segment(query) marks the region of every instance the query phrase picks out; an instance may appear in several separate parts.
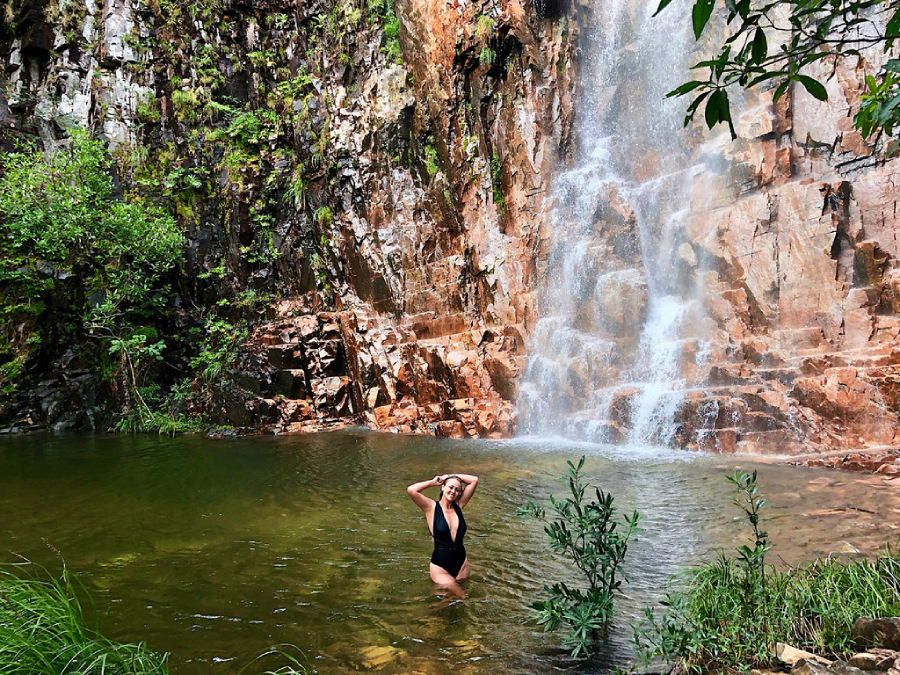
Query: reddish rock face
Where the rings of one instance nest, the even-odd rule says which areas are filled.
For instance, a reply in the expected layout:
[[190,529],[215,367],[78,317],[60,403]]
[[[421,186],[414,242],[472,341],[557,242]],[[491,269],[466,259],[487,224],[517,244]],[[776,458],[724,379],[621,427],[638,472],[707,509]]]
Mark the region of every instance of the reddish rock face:
[[[258,375],[244,365],[243,388],[259,398],[282,393],[281,418],[272,428],[291,430],[361,422],[380,429],[458,437],[494,437],[515,431],[514,402],[527,353],[526,338],[536,316],[533,301],[540,283],[534,267],[548,248],[541,232],[547,207],[539,196],[553,178],[553,158],[567,132],[572,74],[558,75],[552,68],[571,46],[554,40],[543,25],[513,1],[491,16],[496,30],[528,65],[524,77],[513,83],[475,61],[481,6],[403,1],[405,45],[415,44],[407,65],[417,85],[416,105],[426,106],[444,166],[442,179],[456,197],[461,228],[439,242],[431,239],[436,223],[423,195],[406,197],[415,219],[376,204],[397,247],[399,266],[388,277],[399,318],[361,309],[332,316],[307,314],[260,327],[249,349],[263,365]],[[707,317],[699,324],[709,342],[709,359],[692,364],[689,377],[707,384],[686,398],[676,416],[678,444],[718,452],[794,454],[893,444],[900,419],[900,254],[895,185],[900,177],[897,163],[876,161],[880,152],[849,130],[862,80],[847,61],[834,82],[833,105],[823,106],[799,90],[773,109],[764,92],[749,101],[736,143],[706,143],[705,152],[719,152],[731,172],[696,175],[680,259],[704,293]],[[633,294],[610,295],[605,311],[623,336],[638,334],[647,291],[637,285]],[[622,387],[611,400],[608,420],[601,421],[611,440],[627,437],[634,392]],[[505,208],[497,209],[487,173],[478,174],[478,158],[501,154]],[[634,228],[633,214],[623,205],[599,216],[609,236]],[[481,98],[489,113],[473,119],[462,112],[460,90]]]
[[[347,312],[303,315],[263,324],[255,332],[235,364],[239,386],[225,387],[215,398],[223,402],[215,407],[223,421],[246,429],[254,427],[270,432],[313,431],[363,423],[380,430],[408,433],[427,433],[455,438],[495,438],[508,436],[514,431],[514,403],[494,386],[486,364],[500,361],[508,371],[508,381],[514,381],[524,358],[515,340],[473,346],[470,331],[421,340],[413,331],[394,326],[392,321],[358,312]],[[328,356],[328,368],[323,367],[322,353]],[[334,335],[342,336],[338,340],[327,339]],[[288,363],[284,354],[292,354]]]
[[[775,109],[765,102],[771,93],[751,94],[749,113],[737,123],[745,136],[721,153],[742,162],[752,188],[741,191],[724,176],[717,181],[700,175],[693,191],[692,215],[686,234],[700,262],[697,269],[710,317],[715,321],[711,352],[708,399],[728,396],[711,434],[703,439],[696,416],[686,413],[683,443],[728,452],[733,450],[777,454],[797,454],[843,447],[862,448],[895,444],[900,410],[896,395],[900,381],[900,347],[895,289],[899,227],[896,185],[900,175],[900,163],[880,159],[884,148],[868,142],[851,129],[863,85],[864,63],[851,57],[838,65],[837,78],[826,78],[831,63],[815,73],[828,79],[830,102],[818,103],[799,87]],[[765,125],[750,122],[764,110]]]
[[[590,2],[396,0],[403,63],[386,58],[378,20],[342,45],[324,45],[321,56],[329,91],[309,94],[323,143],[333,151],[331,167],[310,174],[307,210],[290,206],[283,152],[307,153],[309,142],[256,148],[258,163],[218,177],[208,199],[185,224],[191,247],[189,274],[211,294],[210,305],[250,287],[278,298],[246,346],[211,405],[212,414],[239,427],[299,431],[362,423],[381,429],[462,437],[508,436],[516,429],[514,404],[536,315],[540,273],[551,242],[547,214],[553,178],[571,158],[579,28],[592,20]],[[702,152],[727,172],[698,172],[691,185],[690,216],[678,252],[683,274],[702,288],[707,316],[697,322],[709,343],[709,358],[685,376],[706,382],[677,411],[678,444],[723,452],[796,453],[900,444],[900,227],[897,199],[900,165],[851,128],[868,65],[888,58],[875,52],[840,62],[815,64],[829,88],[829,103],[820,103],[798,86],[773,106],[770,91],[752,92],[737,123],[738,141],[709,139]],[[28,15],[29,34],[8,34],[0,43],[5,79],[0,99],[0,144],[27,128],[40,135],[48,151],[63,140],[65,127],[92,126],[122,150],[166,148],[172,166],[204,166],[213,159],[190,155],[191,124],[174,99],[202,89],[193,49],[210,44],[247,63],[247,54],[277,54],[286,61],[237,71],[222,51],[222,92],[239,101],[268,96],[276,70],[295,68],[308,46],[267,19],[279,8],[305,22],[334,8],[334,2],[241,4],[202,30],[192,21],[182,37],[147,5],[115,1],[100,8],[89,2],[77,28],[80,48],[68,43],[62,26]],[[634,282],[626,293],[608,295],[603,311],[618,333],[617,349],[632,350],[646,312],[647,288]],[[242,255],[254,237],[247,206],[265,193],[271,197],[275,261],[251,264]],[[610,241],[634,234],[635,215],[620,194],[608,194],[597,231]],[[611,403],[609,419],[600,421],[614,441],[628,435],[632,392],[622,388]],[[156,35],[159,28],[174,46],[171,55],[157,43],[144,55],[126,37]],[[303,238],[328,243],[327,260],[313,270]],[[219,290],[197,280],[227,262],[232,274]],[[147,97],[160,102],[155,121],[136,118]],[[313,224],[307,211],[327,206],[331,215]],[[328,275],[330,313],[317,274]],[[78,386],[78,399],[94,398],[90,388]],[[601,255],[629,255],[610,244]],[[354,61],[351,77],[338,55]],[[647,156],[648,171],[660,159]]]

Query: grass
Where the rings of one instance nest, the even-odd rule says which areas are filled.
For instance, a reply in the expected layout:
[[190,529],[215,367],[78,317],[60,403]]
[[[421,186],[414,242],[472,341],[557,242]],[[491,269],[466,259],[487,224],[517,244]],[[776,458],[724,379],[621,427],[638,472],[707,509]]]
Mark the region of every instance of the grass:
[[663,656],[669,661],[678,662],[689,672],[742,672],[774,665],[771,647],[775,642],[785,642],[813,652],[829,655],[845,655],[852,649],[850,627],[859,616],[882,617],[900,615],[900,556],[887,552],[873,560],[854,560],[824,559],[783,571],[767,567],[765,586],[758,586],[737,559],[723,557],[688,574],[684,589],[667,597],[664,612],[656,618],[649,611],[646,619],[636,632],[636,642],[646,657]]
[[144,644],[121,644],[105,638],[87,624],[76,591],[77,580],[65,568],[59,578],[40,579],[24,575],[19,564],[0,566],[0,675],[168,675],[167,655],[149,651]]
[[161,435],[174,436],[179,433],[199,433],[207,430],[209,426],[200,419],[191,416],[180,410],[192,395],[190,381],[186,380],[166,392],[156,383],[137,389],[137,397],[130,409],[116,421],[115,428],[118,432],[131,433],[157,433]]
[[[120,643],[103,637],[96,626],[88,627],[78,595],[91,598],[75,575],[64,568],[58,579],[41,569],[40,577],[28,575],[23,564],[0,564],[0,675],[168,675],[167,655],[151,651],[142,643]],[[242,673],[272,657],[288,664],[266,671],[261,675],[301,675],[307,672],[299,659],[285,651],[289,648],[303,658],[295,646],[283,645],[267,650],[244,668]],[[92,614],[96,613],[91,602]]]
[[744,509],[756,533],[756,543],[753,548],[742,546],[734,557],[725,556],[684,574],[680,580],[681,590],[668,595],[659,614],[647,609],[644,621],[635,628],[635,642],[641,656],[647,659],[660,656],[692,673],[746,673],[755,668],[775,666],[772,646],[777,642],[783,642],[814,652],[831,656],[845,656],[853,647],[849,628],[860,616],[881,617],[900,615],[900,555],[888,549],[874,559],[854,559],[828,558],[781,570],[765,562],[765,554],[769,548],[765,533],[755,527],[762,521],[757,512],[765,501],[756,493],[755,474],[752,478],[752,492],[748,492],[746,481],[736,503]]

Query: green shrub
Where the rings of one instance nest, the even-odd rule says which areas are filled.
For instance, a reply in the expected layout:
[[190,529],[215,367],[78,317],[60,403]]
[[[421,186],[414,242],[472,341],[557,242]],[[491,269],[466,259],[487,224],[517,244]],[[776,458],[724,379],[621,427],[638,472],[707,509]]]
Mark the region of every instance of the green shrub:
[[[624,579],[619,570],[625,556],[629,540],[638,530],[639,515],[636,511],[621,522],[615,521],[614,497],[595,487],[596,500],[585,501],[585,493],[588,487],[580,472],[586,460],[583,456],[576,467],[569,461],[566,481],[571,495],[558,500],[550,495],[549,507],[556,517],[545,526],[552,552],[564,554],[581,572],[588,584],[587,590],[571,588],[561,582],[543,588],[550,597],[546,600],[535,602],[532,606],[536,611],[534,618],[548,631],[555,630],[564,625],[570,629],[565,643],[573,649],[573,656],[588,654],[598,630],[604,628],[611,619],[614,599]],[[546,521],[546,510],[532,501],[518,510],[519,515],[533,516]]]
[[648,608],[643,622],[635,628],[635,643],[644,659],[661,656],[672,662],[678,662],[685,671],[698,673],[733,672],[747,673],[754,668],[774,666],[773,644],[782,641],[815,652],[840,655],[850,650],[850,627],[859,616],[896,616],[900,611],[900,556],[889,551],[873,560],[842,560],[830,558],[779,571],[764,560],[769,547],[765,532],[759,530],[760,510],[766,501],[757,492],[756,474],[738,473],[728,478],[737,486],[739,496],[735,501],[744,511],[743,521],[753,527],[754,545],[740,547],[736,556],[720,558],[689,572],[680,581],[681,589],[668,595],[658,616]]
[[386,55],[389,62],[402,63],[402,55],[399,41],[400,21],[394,11],[394,0],[368,0],[368,11],[370,15],[380,18],[383,24],[383,28],[386,40],[385,45],[381,50]]
[[120,432],[143,433],[157,433],[161,435],[173,436],[179,433],[204,431],[209,427],[202,420],[188,415],[185,411],[186,402],[193,397],[191,381],[187,379],[173,386],[168,392],[164,392],[161,386],[155,383],[139,388],[135,395],[140,397],[141,405],[132,407],[116,423],[116,430]]
[[[159,318],[171,292],[167,275],[180,263],[185,242],[173,218],[151,203],[136,196],[123,199],[116,195],[110,169],[112,161],[104,146],[83,131],[74,132],[71,146],[48,157],[38,150],[9,153],[0,156],[0,323],[10,325],[14,319],[26,317],[37,325],[43,313],[53,313],[55,325],[70,325],[75,336],[86,332],[108,348],[114,345],[128,368],[129,377],[140,374],[140,365],[133,360],[143,355],[138,348],[150,347],[149,341],[127,336]],[[49,331],[52,325],[38,326]]]
[[110,159],[103,145],[83,132],[76,132],[70,149],[61,151],[46,159],[40,151],[13,153],[3,156],[3,173],[0,181],[0,232],[4,266],[14,259],[21,262],[39,260],[53,266],[56,276],[79,266],[98,269],[88,271],[129,287],[129,293],[175,265],[181,258],[184,241],[172,218],[152,205],[139,201],[128,203],[114,198],[112,178],[109,172]]
[[199,354],[191,360],[190,366],[207,387],[218,382],[230,366],[236,357],[239,346],[249,338],[250,332],[248,325],[234,324],[217,317],[211,317],[206,320]]

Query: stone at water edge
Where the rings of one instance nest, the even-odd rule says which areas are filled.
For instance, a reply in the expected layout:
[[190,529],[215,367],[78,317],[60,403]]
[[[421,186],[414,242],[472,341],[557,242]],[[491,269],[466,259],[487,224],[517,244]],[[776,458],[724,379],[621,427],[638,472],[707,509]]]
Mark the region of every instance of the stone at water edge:
[[856,640],[858,645],[868,647],[876,644],[881,647],[893,650],[900,650],[900,617],[880,618],[861,617],[854,622],[850,633]]
[[822,664],[815,661],[809,661],[802,659],[791,668],[792,675],[865,675],[865,671],[856,668],[843,661],[836,661],[828,665]]
[[872,648],[866,652],[855,654],[849,660],[849,664],[866,671],[887,671],[896,666],[897,659],[900,658],[900,653],[892,650],[876,648]]
[[827,666],[831,664],[831,661],[822,657],[781,642],[775,644],[775,654],[780,662],[793,667],[801,661],[810,661]]

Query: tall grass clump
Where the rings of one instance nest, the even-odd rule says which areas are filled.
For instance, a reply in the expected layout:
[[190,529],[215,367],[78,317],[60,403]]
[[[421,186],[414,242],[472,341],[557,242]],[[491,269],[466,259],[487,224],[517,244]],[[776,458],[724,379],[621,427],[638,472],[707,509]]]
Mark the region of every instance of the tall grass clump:
[[888,549],[873,560],[828,558],[780,570],[765,560],[770,547],[761,525],[760,510],[766,502],[757,491],[756,474],[736,473],[728,479],[738,488],[735,502],[745,513],[740,519],[752,528],[754,543],[740,547],[735,555],[721,557],[686,573],[678,581],[681,589],[666,596],[661,614],[646,609],[644,621],[635,628],[635,642],[642,657],[649,659],[659,655],[692,673],[747,673],[752,669],[774,666],[774,644],[781,641],[814,652],[836,656],[845,655],[851,647],[850,627],[861,616],[880,617],[900,615],[900,555]]
[[20,565],[0,565],[0,675],[168,675],[167,655],[149,651],[143,643],[123,644],[102,637],[97,629],[88,626],[76,592],[76,581],[71,573],[64,569],[60,577],[37,578],[23,574]]

